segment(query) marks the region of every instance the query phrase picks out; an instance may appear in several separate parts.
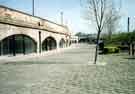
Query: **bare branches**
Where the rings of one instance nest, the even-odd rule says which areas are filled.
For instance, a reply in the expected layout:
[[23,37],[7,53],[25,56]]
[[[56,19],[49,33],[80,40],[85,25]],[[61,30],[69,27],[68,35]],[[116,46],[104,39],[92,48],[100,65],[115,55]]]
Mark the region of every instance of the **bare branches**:
[[107,0],[88,0],[88,12],[92,13],[90,14],[93,15],[93,18],[90,19],[95,19],[96,26],[98,31],[101,31],[101,27],[102,29],[104,25],[103,25],[105,18],[106,17],[104,17],[107,10],[106,5],[107,7]]
[[[114,16],[112,12],[113,8],[112,5],[113,5],[112,1],[113,3],[113,0],[88,0],[87,4],[88,6],[88,13],[91,13],[89,14],[93,17],[89,19],[93,19],[91,20],[95,19],[94,23],[96,24],[96,28],[98,33],[97,34],[97,44],[100,38],[100,34],[103,30],[106,24],[108,24],[109,21],[114,20],[115,20],[113,16]],[[95,63],[97,59],[97,46],[96,48]]]

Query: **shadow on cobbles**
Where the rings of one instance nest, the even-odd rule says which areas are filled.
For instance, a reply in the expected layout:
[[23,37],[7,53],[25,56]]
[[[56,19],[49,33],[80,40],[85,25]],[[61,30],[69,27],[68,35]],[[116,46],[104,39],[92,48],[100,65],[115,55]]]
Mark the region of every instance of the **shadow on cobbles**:
[[[70,65],[75,64],[80,64],[81,65],[80,63],[75,63],[63,62],[65,63],[61,62],[53,62],[55,61],[51,62],[47,61],[48,62],[40,62],[42,61],[38,62],[31,62],[28,61],[24,62],[7,62],[2,64],[5,65],[33,65],[33,64],[37,65],[44,64],[42,65],[51,64],[59,64],[57,65],[62,64],[72,64]],[[85,64],[88,64],[86,63],[82,63],[82,65]]]
[[135,60],[135,57],[127,57],[124,59]]

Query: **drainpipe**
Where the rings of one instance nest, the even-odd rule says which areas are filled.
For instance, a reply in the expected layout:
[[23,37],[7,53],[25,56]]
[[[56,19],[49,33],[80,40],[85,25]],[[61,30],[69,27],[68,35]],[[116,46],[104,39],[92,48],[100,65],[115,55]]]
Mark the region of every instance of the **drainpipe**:
[[41,38],[41,32],[39,30],[39,53],[41,53],[42,49]]

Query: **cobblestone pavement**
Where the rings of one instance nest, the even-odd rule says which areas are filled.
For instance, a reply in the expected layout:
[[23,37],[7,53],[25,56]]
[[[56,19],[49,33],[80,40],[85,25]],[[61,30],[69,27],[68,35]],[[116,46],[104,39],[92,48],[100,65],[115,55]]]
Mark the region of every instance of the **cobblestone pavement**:
[[128,60],[126,54],[115,54],[109,55],[99,56],[99,61],[103,61],[107,62],[107,65],[101,66],[97,64],[98,65],[89,65],[88,63],[90,56],[92,59],[93,53],[89,54],[89,53],[94,51],[92,50],[95,47],[82,44],[80,45],[76,45],[73,49],[69,49],[57,54],[47,56],[39,57],[32,58],[21,61],[15,62],[1,63],[0,66],[0,94],[135,94],[135,70],[134,72],[135,66],[135,61],[131,59],[132,60]]
[[[21,64],[25,64],[26,61],[26,64],[32,63],[35,64],[43,63],[44,64],[85,64],[89,62],[89,61],[93,62],[94,60],[95,45],[79,44],[75,44],[77,45],[72,45],[72,46],[63,50],[64,49],[61,49],[47,53],[44,53],[36,56],[34,55],[25,56],[9,57],[0,58],[1,61],[4,61],[0,63],[6,63],[4,62],[9,63],[18,62],[18,60]],[[20,62],[21,61],[23,62]]]

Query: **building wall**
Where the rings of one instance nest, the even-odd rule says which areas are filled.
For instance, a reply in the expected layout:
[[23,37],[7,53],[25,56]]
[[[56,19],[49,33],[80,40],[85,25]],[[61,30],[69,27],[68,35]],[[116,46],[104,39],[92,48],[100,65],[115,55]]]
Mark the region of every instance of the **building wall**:
[[[19,12],[20,11],[13,10],[2,6],[2,8],[0,5],[0,42],[4,39],[8,37],[13,35],[22,34],[27,36],[33,39],[37,44],[37,52],[40,52],[39,47],[40,49],[39,45],[41,40],[41,44],[42,44],[47,37],[52,37],[56,40],[57,44],[57,48],[59,48],[59,44],[61,39],[64,39],[67,45],[69,45],[70,41],[70,34],[67,27],[66,26],[62,26],[47,20],[40,18],[31,16],[31,15]],[[39,32],[41,32],[41,39],[40,41],[39,38]]]
[[40,18],[40,17],[33,16],[19,11],[11,9],[6,7],[0,6],[0,22],[4,22],[13,24],[17,25],[30,27],[32,28],[45,29],[49,31],[55,32],[57,33],[61,33],[65,34],[69,33],[69,32],[66,26],[63,26],[48,20]]

